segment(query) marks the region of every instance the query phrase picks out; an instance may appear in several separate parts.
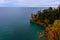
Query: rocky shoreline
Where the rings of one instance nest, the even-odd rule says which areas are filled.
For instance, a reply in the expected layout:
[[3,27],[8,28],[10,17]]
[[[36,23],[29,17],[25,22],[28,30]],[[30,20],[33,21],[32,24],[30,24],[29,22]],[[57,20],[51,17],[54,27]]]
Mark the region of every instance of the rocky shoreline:
[[49,7],[51,8],[45,9],[42,11],[38,11],[38,13],[36,14],[32,14],[30,20],[30,22],[38,24],[44,27],[45,28],[44,32],[40,33],[39,34],[39,40],[60,40],[60,4],[59,7],[55,8]]
[[38,22],[40,21],[35,22],[31,20],[30,19],[30,23],[33,23],[43,26],[44,28],[47,27],[47,24],[46,24],[42,22]]
[[[44,40],[42,39],[47,40],[60,40],[60,20],[55,20],[53,24],[53,26],[52,24],[49,28],[49,26],[45,28],[45,31],[40,33],[39,34],[39,40]],[[41,35],[42,35],[42,36],[41,37]]]

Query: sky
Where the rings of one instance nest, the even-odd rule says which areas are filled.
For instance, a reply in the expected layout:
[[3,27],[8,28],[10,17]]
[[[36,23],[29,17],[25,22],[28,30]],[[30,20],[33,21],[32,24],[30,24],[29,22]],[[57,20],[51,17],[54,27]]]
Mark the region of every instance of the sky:
[[51,7],[56,7],[60,4],[60,0],[0,0],[0,7],[48,7],[53,6]]

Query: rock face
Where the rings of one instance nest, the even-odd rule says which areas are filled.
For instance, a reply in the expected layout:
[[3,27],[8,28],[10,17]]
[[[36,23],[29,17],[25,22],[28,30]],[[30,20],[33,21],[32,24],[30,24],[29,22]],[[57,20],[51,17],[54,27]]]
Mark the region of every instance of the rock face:
[[42,37],[41,36],[39,40],[44,40],[42,39],[47,40],[60,40],[60,28],[55,28],[54,32],[53,30],[52,32],[49,28],[45,28],[47,29],[45,30],[44,35],[42,33],[40,36],[43,35]]
[[[60,40],[60,20],[55,20],[53,25],[51,26],[53,27],[46,27],[44,33],[42,34],[44,34],[41,38],[44,39],[42,38],[47,38],[43,40]],[[41,36],[40,34],[39,36]],[[42,39],[38,39],[40,40]]]
[[40,25],[46,27],[49,22],[49,20],[48,19],[42,20],[37,20],[39,19],[39,15],[35,14],[36,15],[32,15],[30,19],[30,22],[32,22]]
[[53,26],[58,27],[60,27],[60,20],[55,20]]

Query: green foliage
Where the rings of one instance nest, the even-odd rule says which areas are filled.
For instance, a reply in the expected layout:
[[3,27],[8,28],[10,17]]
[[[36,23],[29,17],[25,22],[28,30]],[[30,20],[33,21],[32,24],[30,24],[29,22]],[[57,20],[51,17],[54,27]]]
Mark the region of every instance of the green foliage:
[[53,9],[52,7],[47,8],[49,9],[45,9],[41,12],[42,11],[38,11],[37,14],[39,14],[39,20],[43,19],[41,20],[48,19],[49,20],[51,24],[55,21],[53,20],[60,19],[60,5],[57,9]]

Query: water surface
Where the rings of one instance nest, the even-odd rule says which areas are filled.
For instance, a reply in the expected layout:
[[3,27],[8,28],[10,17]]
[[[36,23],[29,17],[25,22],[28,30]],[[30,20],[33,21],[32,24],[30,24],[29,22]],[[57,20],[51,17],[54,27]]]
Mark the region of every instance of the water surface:
[[0,40],[37,40],[38,38],[39,31],[40,32],[44,30],[44,28],[40,26],[29,22],[29,18],[30,20],[31,13],[35,13],[39,10],[43,9],[45,8],[32,7],[1,7],[0,10]]

